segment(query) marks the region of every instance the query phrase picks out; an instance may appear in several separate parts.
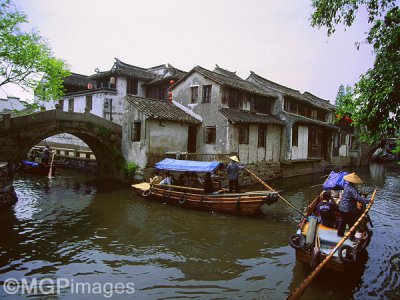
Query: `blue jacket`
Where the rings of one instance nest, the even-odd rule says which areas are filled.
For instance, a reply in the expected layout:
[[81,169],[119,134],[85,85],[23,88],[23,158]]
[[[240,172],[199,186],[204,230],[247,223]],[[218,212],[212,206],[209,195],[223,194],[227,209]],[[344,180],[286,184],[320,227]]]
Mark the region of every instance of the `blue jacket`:
[[230,180],[234,180],[238,179],[239,175],[239,170],[243,169],[243,167],[236,162],[232,161],[228,164],[227,169],[228,179]]
[[361,197],[356,189],[353,184],[348,184],[344,189],[344,191],[341,200],[339,204],[339,211],[344,212],[356,213],[358,212],[357,207],[357,201],[359,201],[368,204],[369,202],[370,201],[365,198]]

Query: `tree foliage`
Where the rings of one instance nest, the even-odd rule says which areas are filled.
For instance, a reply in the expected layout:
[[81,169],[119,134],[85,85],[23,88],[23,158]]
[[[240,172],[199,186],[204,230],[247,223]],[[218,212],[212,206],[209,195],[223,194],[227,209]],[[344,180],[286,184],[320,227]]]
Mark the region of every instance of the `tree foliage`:
[[371,25],[366,37],[365,42],[373,46],[375,57],[373,67],[360,77],[359,82],[355,84],[354,88],[347,100],[338,103],[338,114],[343,115],[351,115],[353,125],[358,127],[361,132],[361,141],[375,142],[388,135],[399,133],[400,129],[400,11],[397,0],[312,0],[312,5],[314,9],[311,20],[312,26],[327,28],[328,36],[334,33],[337,25],[342,24],[346,26],[352,25],[360,9],[366,9],[368,20]]
[[8,83],[16,84],[28,91],[34,90],[36,95],[43,100],[56,99],[63,95],[63,79],[70,74],[64,61],[53,56],[50,48],[38,32],[34,30],[27,32],[22,29],[23,24],[28,23],[27,16],[13,5],[10,0],[0,0],[0,87]]
[[[341,84],[339,87],[337,95],[335,101],[335,106],[340,107],[344,107],[353,101],[352,100],[353,90],[351,86],[347,85],[345,88],[345,86]],[[340,115],[339,115],[339,117],[344,117]]]

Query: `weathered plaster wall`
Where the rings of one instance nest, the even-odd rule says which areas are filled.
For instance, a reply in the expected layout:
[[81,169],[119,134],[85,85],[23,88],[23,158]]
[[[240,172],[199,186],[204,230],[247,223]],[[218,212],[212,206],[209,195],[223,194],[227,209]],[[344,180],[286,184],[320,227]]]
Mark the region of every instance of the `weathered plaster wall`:
[[298,146],[292,146],[292,148],[291,159],[294,160],[307,159],[308,153],[308,127],[299,125],[298,128]]
[[349,135],[346,135],[345,138],[345,144],[340,145],[339,148],[339,156],[343,156],[345,157],[349,156],[349,145],[348,147],[349,141]]
[[[125,113],[123,121],[122,129],[122,133],[121,150],[124,157],[126,161],[131,162],[135,162],[143,169],[146,165],[146,139],[145,141],[146,133],[146,120],[145,116],[129,103],[125,103]],[[142,125],[141,126],[141,141],[137,142],[133,142],[131,138],[132,136],[132,123],[135,121],[140,121]]]
[[147,120],[146,124],[146,128],[148,144],[149,152],[154,153],[176,152],[177,151],[185,152],[187,148],[188,126],[187,124],[165,121]]
[[276,162],[280,161],[281,145],[281,127],[276,125],[268,125],[267,127],[266,148],[266,153],[265,160],[268,161]]
[[[258,133],[259,125],[251,125],[249,129],[249,144],[239,144],[238,149],[239,149],[238,154],[240,158],[242,163],[248,164],[255,163],[263,161],[274,162],[278,162],[280,157],[281,138],[280,137],[281,131],[279,126],[273,125],[268,125],[266,131],[266,147],[258,147]],[[237,134],[234,140],[237,141],[238,139],[238,130],[234,130]]]
[[[228,144],[229,139],[226,138],[230,135],[228,128],[229,125],[227,119],[219,113],[219,109],[221,106],[221,90],[219,85],[212,81],[197,73],[193,73],[183,82],[176,86],[173,90],[173,100],[191,109],[193,113],[201,116],[202,120],[202,124],[198,129],[196,143],[197,147],[196,152],[201,153],[222,153],[220,154],[230,153],[230,148],[233,146]],[[204,143],[204,134],[206,126],[216,126],[216,144],[208,144]],[[212,86],[210,103],[202,103],[203,95],[203,86],[211,84]],[[198,98],[196,103],[190,103],[191,95],[191,86],[198,86],[199,92]]]
[[[175,122],[155,120],[149,119],[129,103],[127,103],[122,132],[122,151],[124,158],[128,161],[137,163],[142,169],[147,165],[147,153],[162,153],[179,150],[185,152],[187,148],[188,126],[187,124]],[[131,139],[132,133],[132,123],[135,121],[141,121],[141,141],[137,142],[133,142]]]

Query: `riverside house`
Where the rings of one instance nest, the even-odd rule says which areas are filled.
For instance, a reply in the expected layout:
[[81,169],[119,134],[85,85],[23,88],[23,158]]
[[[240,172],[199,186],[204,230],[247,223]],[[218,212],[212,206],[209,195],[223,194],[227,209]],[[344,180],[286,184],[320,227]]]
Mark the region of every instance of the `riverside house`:
[[281,158],[282,134],[285,123],[277,117],[276,113],[278,109],[277,93],[261,88],[253,83],[242,79],[235,74],[217,66],[213,72],[200,66],[196,66],[171,87],[173,103],[177,106],[202,120],[200,126],[190,126],[187,151],[206,154],[222,154],[239,156],[242,163],[247,164],[264,161],[279,162]]
[[191,159],[225,159],[230,155],[237,155],[244,164],[257,164],[261,162],[278,165],[283,171],[282,176],[318,172],[329,164],[349,165],[351,157],[357,155],[357,145],[354,133],[346,127],[333,125],[335,107],[327,101],[307,92],[303,93],[268,80],[252,72],[245,81],[233,72],[223,69],[217,65],[213,71],[197,66],[188,72],[181,71],[168,64],[149,68],[143,68],[131,65],[116,58],[111,70],[103,71],[96,70],[95,74],[88,76],[75,73],[65,79],[66,92],[63,99],[44,104],[51,110],[58,101],[64,111],[82,112],[87,111],[124,126],[123,151],[126,160],[137,162],[140,166],[151,166],[156,157],[160,158],[168,153],[193,153]]
[[152,167],[157,160],[162,158],[166,153],[171,152],[175,154],[177,150],[182,151],[186,151],[191,132],[188,128],[197,128],[202,121],[174,105],[169,101],[141,97],[130,95],[125,97],[125,110],[122,137],[123,135],[122,151],[126,160],[136,162],[142,168],[148,166]]
[[327,100],[322,99],[307,92],[303,93],[268,80],[252,72],[247,80],[268,91],[275,91],[278,96],[276,113],[285,124],[283,135],[283,155],[281,161],[284,176],[286,169],[291,175],[324,171],[324,167],[332,160],[333,152],[333,138],[340,129],[333,124],[335,113],[335,107]]
[[[125,106],[125,96],[129,95],[133,95],[141,97],[149,97],[167,100],[167,90],[170,85],[170,80],[179,80],[186,73],[175,68],[169,64],[148,68],[142,68],[125,63],[115,57],[115,61],[110,70],[104,71],[95,70],[95,74],[90,76],[74,73],[64,79],[65,93],[62,99],[48,102],[36,100],[48,110],[54,109],[56,104],[60,104],[62,111],[79,112],[83,112],[87,111],[91,113],[116,123],[122,125]],[[48,138],[47,141],[60,146],[77,145],[82,148],[87,148],[87,145],[80,140],[69,134],[62,134]]]

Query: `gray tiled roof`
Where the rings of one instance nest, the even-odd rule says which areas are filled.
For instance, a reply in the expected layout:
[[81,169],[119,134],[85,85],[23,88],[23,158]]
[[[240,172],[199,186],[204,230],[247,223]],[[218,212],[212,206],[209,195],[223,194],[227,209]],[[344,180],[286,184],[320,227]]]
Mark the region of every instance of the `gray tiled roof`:
[[236,72],[229,71],[220,67],[216,64],[216,67],[214,68],[214,72],[230,77],[237,79],[239,79],[244,80],[241,78],[237,75],[236,76]]
[[254,113],[249,111],[240,110],[231,108],[220,108],[221,115],[222,113],[227,119],[233,123],[254,124],[268,124],[281,125],[285,125],[285,123],[274,116],[269,114]]
[[[158,68],[164,68],[165,70],[165,74],[161,75],[156,75],[155,79],[149,83],[145,83],[145,85],[151,85],[159,83],[159,82],[172,79],[177,80],[181,79],[183,76],[187,74],[187,72],[178,69],[169,64],[166,65],[168,66],[162,65],[156,67],[150,68],[148,69],[151,71]],[[166,74],[170,74],[166,76],[165,77]]]
[[308,92],[305,92],[304,95],[312,101],[313,101],[319,105],[320,105],[326,108],[334,110],[337,108],[327,100],[323,99],[320,98]]
[[111,70],[103,72],[98,72],[98,73],[91,76],[89,77],[92,79],[115,74],[133,78],[141,79],[146,81],[150,81],[155,79],[155,74],[147,69],[127,64],[121,61],[117,58],[115,58],[115,62]]
[[150,119],[155,119],[173,121],[194,124],[201,124],[201,122],[176,106],[169,102],[161,100],[148,98],[144,98],[131,95],[125,96],[125,100],[129,102]]
[[88,83],[91,82],[88,76],[76,73],[71,73],[71,75],[70,75],[64,79],[64,84],[67,85],[71,85],[83,87],[87,87]]
[[339,127],[322,121],[311,119],[306,117],[291,113],[287,112],[282,113],[287,116],[287,117],[295,122],[302,124],[311,124],[320,126],[325,127],[332,130],[339,130]]
[[178,84],[186,79],[191,73],[197,72],[201,74],[205,77],[221,85],[240,90],[259,95],[269,97],[275,97],[277,96],[276,92],[272,91],[268,91],[248,81],[242,79],[224,75],[208,70],[199,66],[196,66],[190,71],[182,78],[175,84]]
[[262,77],[251,71],[249,79],[250,77],[261,86],[269,90],[277,91],[285,96],[289,96],[308,103],[314,106],[325,109],[330,110],[334,110],[335,108],[329,101],[320,98],[307,92],[303,94],[301,92],[276,83]]

